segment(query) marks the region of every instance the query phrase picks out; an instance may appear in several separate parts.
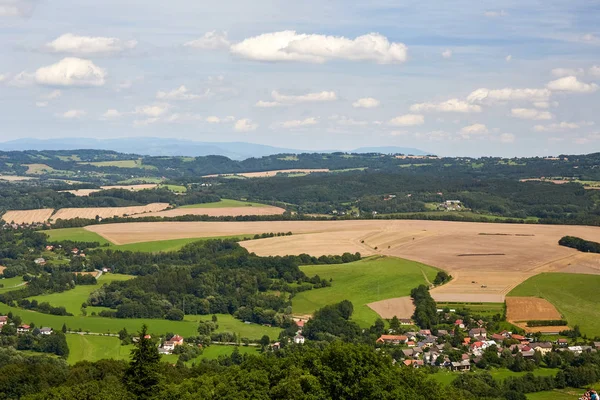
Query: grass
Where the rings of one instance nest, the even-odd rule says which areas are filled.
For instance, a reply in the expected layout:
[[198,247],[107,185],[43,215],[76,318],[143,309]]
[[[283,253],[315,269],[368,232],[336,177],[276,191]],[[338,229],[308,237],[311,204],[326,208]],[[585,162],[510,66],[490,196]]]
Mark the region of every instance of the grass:
[[[487,371],[479,370],[472,372],[476,374],[485,372],[489,372],[492,377],[497,380],[503,380],[509,377],[518,377],[523,376],[528,372],[514,372],[505,368],[501,368],[499,369],[494,369]],[[432,375],[432,378],[444,385],[450,385],[454,379],[462,374],[461,372],[440,371]],[[543,368],[538,368],[531,372],[536,376],[555,376],[559,369]]]
[[528,279],[510,292],[507,296],[531,296],[544,298],[554,305],[557,309],[566,319],[570,326],[579,325],[581,332],[591,337],[600,336],[600,299],[597,295],[598,287],[600,287],[600,275],[575,274],[563,273],[542,273]]
[[[516,220],[530,222],[537,222],[539,218],[535,217],[519,218],[515,218],[499,216],[488,214],[482,214],[469,211],[426,211],[416,213],[412,212],[408,213],[382,214],[381,215],[418,216],[418,215],[431,216],[453,216],[467,218],[475,218],[482,219],[490,221],[497,221]],[[429,208],[432,206],[426,206]]]
[[475,314],[485,316],[492,316],[496,314],[504,315],[504,303],[467,303],[445,302],[437,302],[437,308],[461,309],[465,309],[469,310],[471,314]]
[[51,167],[45,164],[25,164],[23,165],[28,167],[26,174],[42,174],[54,171],[55,170]]
[[297,314],[310,314],[326,305],[335,303],[345,300],[350,300],[354,306],[354,313],[352,319],[364,327],[371,325],[379,316],[365,304],[381,300],[398,297],[408,296],[411,290],[421,284],[426,284],[423,274],[424,272],[430,281],[434,280],[438,270],[420,263],[397,258],[385,257],[371,257],[353,263],[332,265],[304,266],[300,269],[309,276],[319,275],[322,279],[333,279],[331,287],[298,293],[292,300],[293,312]]
[[161,187],[159,188],[165,188],[173,192],[178,193],[183,193],[187,192],[187,188],[186,187],[182,185],[163,184],[159,186]]
[[111,282],[132,279],[134,276],[114,274],[103,274],[98,280],[98,285],[78,285],[73,289],[63,292],[36,296],[28,298],[31,300],[35,299],[39,302],[47,302],[53,306],[57,307],[64,306],[68,312],[74,315],[81,315],[81,305],[88,300],[90,294],[103,285]]
[[16,289],[19,285],[23,283],[23,279],[22,276],[15,276],[17,277],[1,279],[0,282],[3,286],[4,287],[0,288],[0,293],[3,293],[11,291]]
[[66,337],[68,346],[70,351],[67,361],[70,364],[74,364],[80,361],[87,361],[94,362],[103,359],[129,360],[130,356],[130,352],[133,347],[132,345],[122,346],[118,337],[106,336],[85,335],[73,334],[67,334]]
[[207,238],[188,238],[134,243],[122,245],[116,245],[94,232],[89,231],[83,228],[64,228],[62,229],[55,229],[44,231],[49,237],[50,241],[58,241],[69,240],[76,241],[97,242],[101,245],[109,244],[107,248],[114,250],[146,252],[162,252],[177,251],[187,244],[204,240],[215,239],[238,239],[242,240],[246,238],[252,238],[254,234],[246,234]]
[[261,207],[265,206],[265,204],[243,201],[228,199],[223,199],[218,202],[195,204],[182,206],[179,208],[216,208],[235,207],[239,207],[252,206]]
[[91,165],[101,167],[107,167],[128,168],[135,168],[152,170],[156,170],[157,168],[153,166],[147,165],[143,165],[141,159],[134,160],[122,160],[110,161],[88,162],[81,162],[78,164]]
[[550,391],[546,391],[534,393],[527,394],[526,396],[528,400],[570,400],[577,399],[585,393],[585,389],[566,388],[564,389],[557,389]]
[[141,184],[154,184],[152,183],[160,184],[163,180],[162,178],[154,177],[135,177],[137,178],[132,178],[124,180],[118,182],[118,184],[122,185]]

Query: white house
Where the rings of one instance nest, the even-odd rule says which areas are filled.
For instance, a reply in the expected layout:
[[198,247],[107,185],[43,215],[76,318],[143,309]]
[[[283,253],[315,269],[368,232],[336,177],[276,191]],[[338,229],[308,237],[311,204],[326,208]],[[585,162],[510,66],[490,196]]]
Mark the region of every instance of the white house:
[[42,327],[40,330],[40,334],[45,335],[50,335],[53,331],[53,329],[48,327]]
[[294,343],[297,344],[304,344],[305,340],[304,336],[297,334],[294,338]]

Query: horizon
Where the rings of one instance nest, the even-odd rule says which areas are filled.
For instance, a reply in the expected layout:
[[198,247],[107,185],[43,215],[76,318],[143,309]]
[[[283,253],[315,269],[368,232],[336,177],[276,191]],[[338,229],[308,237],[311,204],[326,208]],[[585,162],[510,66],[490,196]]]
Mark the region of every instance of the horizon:
[[493,7],[462,0],[458,3],[428,2],[416,6],[385,0],[349,5],[338,0],[325,4],[312,0],[298,4],[278,4],[265,0],[249,4],[228,0],[206,9],[202,5],[173,1],[166,11],[161,3],[108,1],[92,7],[70,1],[0,0],[0,53],[4,62],[0,67],[1,143],[27,138],[44,139],[80,138],[105,139],[156,137],[204,142],[242,142],[310,151],[349,150],[364,147],[409,147],[444,156],[479,157],[515,157],[589,153],[600,150],[600,131],[594,110],[600,103],[600,32],[597,27],[600,5],[580,0],[567,4],[499,1]]

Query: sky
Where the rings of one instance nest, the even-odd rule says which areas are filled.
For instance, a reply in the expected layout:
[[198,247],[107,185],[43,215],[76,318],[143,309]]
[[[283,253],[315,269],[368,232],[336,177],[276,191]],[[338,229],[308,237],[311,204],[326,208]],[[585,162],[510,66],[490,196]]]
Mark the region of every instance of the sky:
[[93,138],[160,137],[212,142],[240,141],[307,150],[389,146],[415,147],[441,156],[519,156],[588,153],[600,150],[600,0],[522,0],[472,1],[312,0],[294,1],[260,0],[247,1],[119,0],[0,0],[0,142],[26,138],[89,137]]

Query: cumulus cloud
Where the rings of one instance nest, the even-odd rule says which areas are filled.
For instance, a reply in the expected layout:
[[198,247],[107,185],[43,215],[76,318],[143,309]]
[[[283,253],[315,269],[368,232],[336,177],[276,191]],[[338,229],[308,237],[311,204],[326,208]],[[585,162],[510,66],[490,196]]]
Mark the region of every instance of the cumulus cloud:
[[423,115],[415,114],[408,114],[400,116],[391,119],[388,123],[389,125],[396,126],[413,126],[425,124],[424,123],[425,120]]
[[464,101],[455,98],[439,103],[422,103],[414,104],[410,107],[410,111],[415,112],[425,112],[429,111],[444,112],[456,112],[463,113],[480,112],[482,108],[478,105],[470,104]]
[[210,97],[212,93],[211,93],[210,89],[206,89],[203,94],[195,94],[190,92],[186,86],[183,85],[178,88],[168,92],[164,91],[157,91],[156,98],[160,100],[196,100]]
[[20,87],[24,87],[29,86],[33,84],[35,80],[35,74],[30,73],[26,71],[23,71],[13,77],[8,83],[11,86]]
[[206,50],[210,50],[225,49],[229,48],[231,44],[228,39],[227,32],[210,31],[206,33],[201,37],[195,40],[190,41],[184,44],[184,46],[199,49]]
[[0,18],[5,17],[27,17],[31,15],[35,7],[36,1],[34,0],[0,0]]
[[137,106],[132,114],[140,115],[144,115],[145,116],[154,118],[159,117],[166,113],[170,107],[168,104],[155,104],[153,105],[149,105]]
[[108,109],[102,116],[102,118],[107,119],[118,118],[122,116],[123,115],[122,113],[115,109]]
[[541,132],[555,131],[566,130],[578,129],[584,126],[590,126],[594,125],[594,122],[588,121],[583,121],[578,123],[570,122],[563,122],[545,125],[537,125],[533,127],[534,131]]
[[56,89],[58,90],[53,90],[53,91],[45,95],[41,96],[41,98],[48,100],[53,100],[58,98],[61,97],[62,93],[61,90]]
[[53,86],[104,86],[107,75],[105,70],[95,65],[92,61],[73,57],[67,57],[56,63],[45,67],[39,68],[34,75],[35,81],[39,84]]
[[219,117],[215,116],[210,116],[205,119],[206,122],[215,124],[216,123],[220,123],[221,121],[221,119]]
[[[364,126],[369,125],[369,121],[356,120],[352,118],[345,116],[335,115],[333,115],[329,117],[330,120],[335,121],[338,125],[345,126]],[[373,123],[377,123],[379,121],[377,121]]]
[[337,94],[332,91],[325,91],[314,93],[309,93],[305,95],[285,95],[281,94],[277,91],[272,91],[272,96],[275,101],[282,103],[294,103],[317,102],[326,102],[333,101],[337,100]]
[[120,39],[111,37],[102,37],[80,36],[70,33],[66,33],[46,45],[46,49],[51,52],[60,53],[66,53],[85,56],[94,55],[104,55],[121,53],[126,50],[132,49],[137,46],[137,40],[124,41]]
[[441,54],[443,58],[447,59],[451,58],[453,54],[452,50],[448,49],[445,49]]
[[546,101],[551,95],[551,91],[547,89],[535,89],[527,88],[521,89],[511,88],[495,89],[479,88],[468,95],[467,100],[469,103],[484,104],[491,104],[500,102],[515,101]]
[[379,106],[380,105],[380,101],[374,98],[369,97],[367,98],[361,98],[351,104],[355,108],[367,108],[365,109],[375,108]]
[[535,102],[533,103],[534,107],[539,108],[546,109],[550,107],[550,103],[546,101],[542,101],[540,102]]
[[588,73],[593,76],[600,77],[600,66],[595,65],[591,67],[590,68],[588,72]]
[[240,119],[236,121],[234,126],[234,130],[238,132],[247,132],[254,131],[260,126],[252,121],[252,120],[244,118],[246,119]]
[[598,85],[594,83],[589,84],[579,81],[576,76],[568,76],[549,82],[546,86],[547,88],[553,91],[569,92],[578,93],[589,93],[594,92],[598,89]]
[[279,61],[291,61],[317,63],[323,63],[330,60],[339,59],[355,61],[371,61],[383,64],[402,63],[407,60],[407,48],[404,44],[391,42],[383,35],[376,33],[370,33],[353,39],[337,36],[330,36],[315,34],[300,34],[295,31],[283,31],[263,34],[249,38],[231,46],[230,51],[237,56],[253,60],[274,62]]
[[575,76],[581,76],[585,74],[585,71],[581,68],[555,68],[551,70],[551,74],[556,77]]
[[464,127],[461,129],[461,133],[465,135],[471,135],[484,134],[488,133],[488,128],[483,124],[478,123]]
[[302,120],[295,120],[285,121],[280,124],[281,128],[291,129],[314,125],[318,124],[318,120],[314,117],[310,117]]
[[550,112],[546,111],[541,111],[536,109],[516,108],[511,109],[511,116],[522,119],[535,120],[548,120],[553,118],[553,116]]
[[275,101],[265,101],[259,100],[255,105],[256,107],[263,108],[270,108],[282,106],[284,104],[279,103]]
[[83,110],[73,109],[57,115],[61,117],[61,118],[68,119],[73,119],[80,118],[86,115],[87,113]]
[[504,133],[498,136],[500,137],[498,138],[501,143],[508,143],[506,144],[514,143],[515,139],[515,135],[510,133]]
[[489,11],[485,11],[483,15],[486,17],[491,18],[504,17],[510,15],[504,10],[487,10]]
[[508,55],[505,57],[505,61],[507,62],[511,62],[512,58],[512,55]]

